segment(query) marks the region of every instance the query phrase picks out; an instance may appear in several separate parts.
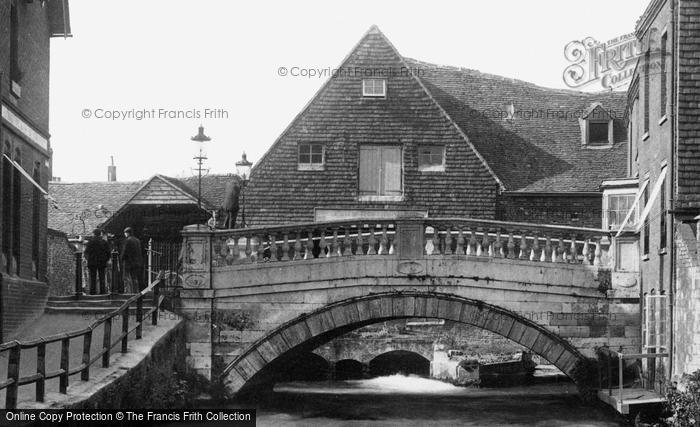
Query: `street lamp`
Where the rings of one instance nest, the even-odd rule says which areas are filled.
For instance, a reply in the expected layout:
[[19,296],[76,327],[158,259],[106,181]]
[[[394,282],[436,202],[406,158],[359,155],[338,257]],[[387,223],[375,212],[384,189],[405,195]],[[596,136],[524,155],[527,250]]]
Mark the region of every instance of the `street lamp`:
[[202,167],[204,162],[207,158],[204,151],[204,143],[208,142],[212,139],[204,134],[204,129],[202,125],[200,125],[198,130],[198,134],[190,139],[198,144],[198,155],[192,158],[197,162],[198,180],[198,205],[199,209],[202,209],[201,198],[201,182],[203,167]]
[[242,228],[246,227],[245,218],[245,188],[250,178],[250,172],[252,167],[252,163],[247,160],[246,152],[243,152],[241,160],[235,163],[236,169],[237,174],[240,179],[241,183],[241,207],[242,211],[241,220],[241,226]]

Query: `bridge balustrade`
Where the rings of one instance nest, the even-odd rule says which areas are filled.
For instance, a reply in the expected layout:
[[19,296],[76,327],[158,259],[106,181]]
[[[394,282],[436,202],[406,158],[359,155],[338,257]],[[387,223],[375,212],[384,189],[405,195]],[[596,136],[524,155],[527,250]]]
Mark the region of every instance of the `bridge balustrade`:
[[415,259],[425,257],[450,255],[514,259],[536,262],[564,263],[603,266],[611,265],[611,237],[609,232],[600,229],[459,218],[440,218],[400,219],[374,219],[292,224],[281,226],[212,231],[212,268],[236,264],[285,261],[302,261],[323,258],[350,256],[374,256],[381,255]]

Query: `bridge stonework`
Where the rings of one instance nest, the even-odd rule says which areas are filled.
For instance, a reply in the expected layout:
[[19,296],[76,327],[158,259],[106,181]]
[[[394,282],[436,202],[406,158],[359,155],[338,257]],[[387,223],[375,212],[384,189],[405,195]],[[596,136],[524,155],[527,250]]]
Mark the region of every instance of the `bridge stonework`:
[[308,352],[352,330],[376,322],[405,318],[438,318],[474,325],[509,338],[547,359],[570,377],[578,361],[593,356],[597,346],[636,351],[639,346],[639,291],[635,273],[613,271],[614,259],[610,237],[600,230],[581,229],[467,220],[436,221],[420,220],[404,221],[363,221],[305,224],[269,229],[251,229],[216,231],[188,226],[183,232],[185,252],[181,305],[187,321],[187,343],[190,365],[205,376],[222,378],[228,390],[234,393],[266,380],[268,371],[299,352]]
[[430,361],[433,361],[433,355],[434,339],[429,339],[416,337],[406,338],[375,338],[364,337],[358,338],[334,340],[331,344],[323,345],[315,349],[314,352],[325,359],[330,362],[337,362],[343,360],[354,360],[363,364],[368,364],[371,360],[380,355],[394,351],[408,351],[419,355]]

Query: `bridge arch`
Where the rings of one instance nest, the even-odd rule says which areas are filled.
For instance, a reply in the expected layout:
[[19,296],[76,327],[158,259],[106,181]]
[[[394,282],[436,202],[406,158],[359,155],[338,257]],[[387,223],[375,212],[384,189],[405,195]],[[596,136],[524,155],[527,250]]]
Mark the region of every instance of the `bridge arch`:
[[373,377],[397,374],[412,374],[426,377],[430,375],[430,368],[431,360],[420,354],[413,351],[401,350],[393,350],[378,355],[369,362],[370,375]]
[[386,292],[341,300],[295,318],[279,326],[253,343],[223,370],[222,379],[229,392],[236,393],[251,385],[259,383],[268,367],[276,365],[284,358],[302,352],[307,352],[337,337],[357,328],[386,320],[417,317],[422,318],[438,318],[477,326],[508,338],[543,357],[570,377],[578,361],[586,358],[567,341],[544,327],[516,313],[491,304],[451,294],[428,292]]

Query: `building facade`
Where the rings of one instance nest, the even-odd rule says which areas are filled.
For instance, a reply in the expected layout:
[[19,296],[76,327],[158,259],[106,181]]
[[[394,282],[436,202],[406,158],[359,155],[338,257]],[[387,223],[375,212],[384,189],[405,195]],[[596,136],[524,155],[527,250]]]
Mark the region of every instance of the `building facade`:
[[628,94],[628,130],[629,136],[628,177],[636,184],[623,196],[633,212],[628,228],[639,235],[639,258],[642,310],[642,353],[670,353],[670,357],[645,365],[646,374],[658,384],[700,369],[700,293],[697,245],[697,222],[700,211],[700,101],[700,2],[684,0],[653,0],[637,23],[636,34],[642,49]]
[[51,149],[49,139],[49,69],[50,37],[70,36],[70,30],[67,0],[54,0],[35,2],[8,0],[0,2],[0,151],[2,157],[0,164],[0,283],[1,317],[0,338],[16,329],[19,325],[42,311],[47,292],[46,279],[47,249],[47,202],[46,197],[51,172]]
[[253,168],[245,194],[245,208],[249,226],[403,214],[437,217],[465,217],[600,227],[602,207],[601,181],[624,175],[626,136],[623,120],[625,93],[588,94],[574,91],[546,89],[529,83],[455,67],[438,66],[403,57],[376,27],[370,29],[339,66],[337,75],[329,79]]

